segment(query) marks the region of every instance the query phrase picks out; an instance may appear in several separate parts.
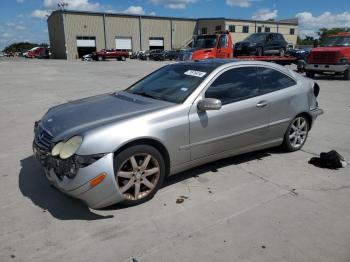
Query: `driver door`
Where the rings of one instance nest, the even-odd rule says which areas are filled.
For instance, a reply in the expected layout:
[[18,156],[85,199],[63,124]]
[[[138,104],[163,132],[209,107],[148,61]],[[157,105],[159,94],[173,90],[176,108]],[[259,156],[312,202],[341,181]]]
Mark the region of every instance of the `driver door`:
[[[190,138],[191,160],[194,160],[228,151],[241,152],[245,149],[253,147],[267,139],[269,116],[269,104],[264,98],[259,96],[259,84],[256,67],[252,66],[247,66],[226,70],[213,81],[203,95],[198,98],[193,105],[189,113],[190,127]],[[197,110],[197,102],[205,98],[215,98],[221,100],[222,104],[222,108],[218,110],[204,111]]]
[[229,58],[230,54],[228,51],[228,36],[226,33],[225,35],[221,35],[218,42],[217,51],[217,58]]

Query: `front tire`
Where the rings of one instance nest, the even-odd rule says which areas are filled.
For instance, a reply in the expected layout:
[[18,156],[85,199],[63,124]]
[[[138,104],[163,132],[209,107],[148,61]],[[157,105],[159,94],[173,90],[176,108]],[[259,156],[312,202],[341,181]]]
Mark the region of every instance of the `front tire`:
[[102,56],[98,56],[98,61],[103,61],[104,60]]
[[114,163],[115,177],[119,192],[123,195],[124,200],[121,204],[125,206],[134,206],[145,202],[151,199],[156,193],[163,183],[165,176],[165,162],[163,157],[157,149],[148,145],[136,145],[128,148],[119,153],[115,156]]
[[307,138],[309,129],[309,125],[308,121],[305,116],[301,115],[300,115],[293,119],[293,120],[289,126],[284,136],[284,138],[283,147],[289,152],[293,152],[301,149],[305,143]]

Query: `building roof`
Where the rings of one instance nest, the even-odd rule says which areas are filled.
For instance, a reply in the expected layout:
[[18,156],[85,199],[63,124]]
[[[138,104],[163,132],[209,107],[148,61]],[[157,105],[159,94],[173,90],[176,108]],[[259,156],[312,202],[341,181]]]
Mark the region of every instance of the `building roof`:
[[263,23],[267,23],[274,24],[278,23],[279,24],[298,25],[298,19],[296,18],[287,19],[279,20],[263,20],[245,19],[239,19],[223,17],[210,17],[208,18],[199,18],[196,20],[221,20],[232,21],[247,22],[251,22],[256,23],[254,22]]
[[85,15],[83,14],[90,15],[101,15],[108,16],[129,17],[139,17],[143,18],[164,19],[181,20],[190,21],[211,20],[225,20],[230,21],[251,22],[268,23],[273,24],[277,24],[275,23],[281,24],[298,25],[298,20],[297,18],[278,20],[262,20],[242,19],[238,19],[221,17],[207,18],[192,18],[170,17],[163,16],[143,15],[137,15],[121,13],[99,12],[82,11],[70,10],[56,10],[52,12],[48,18],[49,19],[53,14],[58,13],[80,14]]

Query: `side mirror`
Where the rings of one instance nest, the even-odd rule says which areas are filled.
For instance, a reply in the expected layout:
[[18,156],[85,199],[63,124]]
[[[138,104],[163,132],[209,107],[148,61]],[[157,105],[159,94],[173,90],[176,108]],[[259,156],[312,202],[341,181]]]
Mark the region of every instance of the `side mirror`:
[[199,111],[217,110],[221,109],[222,105],[221,101],[219,99],[209,98],[205,98],[205,99],[198,102],[197,107]]

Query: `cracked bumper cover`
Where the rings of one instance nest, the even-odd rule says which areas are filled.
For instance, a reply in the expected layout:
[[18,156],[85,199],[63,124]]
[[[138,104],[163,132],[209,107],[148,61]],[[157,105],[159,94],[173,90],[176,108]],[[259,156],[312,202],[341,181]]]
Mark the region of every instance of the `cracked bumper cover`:
[[[63,176],[59,178],[52,168],[50,168],[43,166],[45,174],[50,183],[62,192],[70,196],[80,199],[92,208],[102,208],[119,202],[123,200],[123,196],[119,193],[115,179],[113,164],[113,153],[109,153],[89,166],[79,169],[75,177],[74,178],[70,178]],[[91,187],[89,182],[103,172],[107,174],[105,178],[101,183],[94,187]],[[35,157],[41,162],[42,157],[34,147],[33,149]]]

